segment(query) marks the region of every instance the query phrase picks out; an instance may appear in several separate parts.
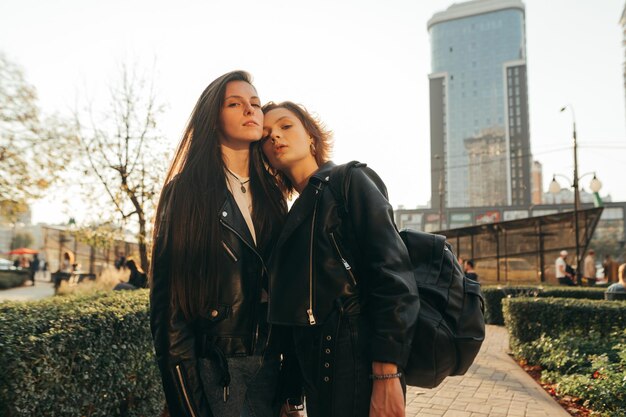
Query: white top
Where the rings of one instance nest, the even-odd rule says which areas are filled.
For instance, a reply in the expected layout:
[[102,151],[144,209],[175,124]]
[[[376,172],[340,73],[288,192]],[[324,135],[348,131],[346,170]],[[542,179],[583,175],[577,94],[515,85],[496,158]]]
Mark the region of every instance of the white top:
[[[252,209],[252,199],[249,187],[249,178],[238,177],[236,178],[230,173],[226,172],[227,185],[233,196],[244,218],[252,236],[254,242],[256,245],[256,238],[255,231],[251,215]],[[242,193],[242,186],[247,191]]]
[[[562,257],[558,257],[555,263],[556,272],[556,278],[562,278],[566,276],[565,270],[566,266],[566,262],[565,261]],[[561,265],[563,267],[563,271],[559,270]]]

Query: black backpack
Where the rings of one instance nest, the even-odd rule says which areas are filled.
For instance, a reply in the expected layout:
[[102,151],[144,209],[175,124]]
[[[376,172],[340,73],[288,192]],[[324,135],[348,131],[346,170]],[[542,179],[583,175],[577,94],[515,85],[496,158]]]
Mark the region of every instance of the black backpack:
[[[400,235],[408,249],[420,297],[420,305],[411,352],[407,365],[403,371],[408,385],[426,388],[437,387],[445,377],[465,374],[477,355],[485,338],[484,302],[479,283],[464,276],[463,270],[445,237],[409,229],[400,230]],[[333,167],[329,179],[329,186],[338,204],[341,216],[347,213],[345,193],[346,184],[349,180],[349,170],[354,167],[362,167],[366,165],[353,160],[353,162]]]

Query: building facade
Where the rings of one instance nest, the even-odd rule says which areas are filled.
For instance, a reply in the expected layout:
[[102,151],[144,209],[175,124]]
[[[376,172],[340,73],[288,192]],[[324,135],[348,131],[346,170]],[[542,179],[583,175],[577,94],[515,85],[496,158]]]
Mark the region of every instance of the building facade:
[[[441,211],[437,209],[398,209],[394,211],[396,223],[399,229],[407,228],[429,232],[442,232],[445,236],[449,232],[462,228],[549,215],[573,212],[573,195],[568,203],[546,203],[539,205],[513,206],[496,206],[449,208]],[[626,261],[626,202],[608,202],[609,198],[605,197],[601,217],[590,240],[590,248],[594,248],[599,255],[598,259],[608,254],[622,263]],[[589,209],[594,207],[592,194],[581,192],[581,209]],[[561,233],[573,233],[571,227]],[[572,193],[568,190],[562,190],[562,193]]]
[[622,27],[623,36],[622,45],[624,48],[624,63],[623,67],[624,73],[624,92],[626,95],[626,5],[624,5],[624,9],[622,12],[622,17],[619,22]]
[[[529,205],[531,201],[531,155],[530,151],[525,34],[525,8],[521,0],[476,0],[451,6],[446,10],[436,14],[427,22],[431,40],[430,109],[431,139],[431,200],[433,208],[496,205]],[[489,187],[480,186],[473,182],[492,177]],[[480,144],[489,144],[481,150]]]

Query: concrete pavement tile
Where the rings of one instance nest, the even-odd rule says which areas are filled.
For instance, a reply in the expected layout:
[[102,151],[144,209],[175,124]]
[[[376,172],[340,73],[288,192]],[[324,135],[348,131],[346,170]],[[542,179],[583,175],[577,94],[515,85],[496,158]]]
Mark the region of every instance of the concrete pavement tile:
[[492,407],[490,405],[478,404],[471,404],[471,403],[466,407],[466,411],[474,412],[479,413],[489,414],[489,411],[490,413]]
[[407,403],[409,403],[413,405],[424,407],[429,407],[430,403],[429,404],[429,399],[421,397],[417,397],[409,402],[407,400]]
[[524,409],[516,408],[512,408],[514,407],[508,409],[507,415],[511,417],[522,417],[526,416],[526,411],[524,407]]
[[443,410],[425,410],[418,416],[421,417],[441,417],[444,415],[445,411]]
[[520,389],[524,386],[517,380],[505,380],[499,383],[501,384],[498,385],[508,387],[514,389]]
[[449,406],[449,410],[457,410],[464,411],[466,408],[468,404],[467,402],[455,401],[454,403]]
[[460,384],[461,386],[466,387],[476,387],[476,388],[480,386],[481,382],[479,379],[475,379],[473,378],[471,379],[463,380]]
[[506,373],[497,371],[499,372],[494,372],[489,378],[495,381],[500,381],[505,379],[507,375]]
[[451,398],[453,399],[459,396],[459,392],[454,391],[450,390],[446,390],[444,391],[440,391],[434,396],[436,397]]
[[502,407],[507,409],[510,408],[510,404],[511,402],[507,400],[503,400],[497,399],[499,400],[491,400],[487,403],[490,405],[495,408],[498,407]]
[[511,401],[510,406],[510,408],[526,409],[528,405],[528,403],[526,402],[515,401]]
[[454,402],[454,400],[450,398],[439,397],[435,397],[430,399],[429,403],[435,405],[443,405],[447,407],[448,406]]
[[[537,411],[526,411],[526,414],[525,412],[524,417],[554,417],[554,414],[546,413],[545,411],[541,411],[535,410]],[[568,416],[570,415],[568,414],[567,414]]]
[[471,413],[470,412],[455,410],[449,410],[442,416],[445,417],[471,417]]

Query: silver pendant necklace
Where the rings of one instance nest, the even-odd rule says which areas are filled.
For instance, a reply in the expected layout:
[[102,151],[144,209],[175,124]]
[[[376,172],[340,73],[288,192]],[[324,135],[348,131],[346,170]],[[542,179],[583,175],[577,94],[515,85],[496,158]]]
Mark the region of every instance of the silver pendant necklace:
[[225,168],[229,174],[239,182],[242,193],[246,193],[247,191],[245,187],[245,183],[246,184],[250,181],[250,177],[249,179],[245,181],[241,181],[238,176],[231,171],[226,166]]

